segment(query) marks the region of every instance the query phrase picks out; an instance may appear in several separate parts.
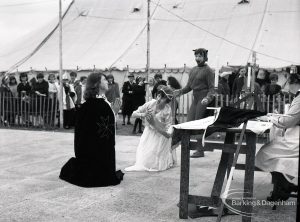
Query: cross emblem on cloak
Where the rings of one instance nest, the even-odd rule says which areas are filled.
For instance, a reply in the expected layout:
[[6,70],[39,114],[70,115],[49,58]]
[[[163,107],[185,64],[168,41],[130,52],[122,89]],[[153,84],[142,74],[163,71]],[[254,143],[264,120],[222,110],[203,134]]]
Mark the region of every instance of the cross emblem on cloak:
[[114,124],[110,124],[109,121],[109,116],[105,117],[100,116],[102,117],[100,117],[100,122],[98,122],[96,123],[98,127],[97,133],[101,138],[106,137],[108,138],[113,135],[113,130]]

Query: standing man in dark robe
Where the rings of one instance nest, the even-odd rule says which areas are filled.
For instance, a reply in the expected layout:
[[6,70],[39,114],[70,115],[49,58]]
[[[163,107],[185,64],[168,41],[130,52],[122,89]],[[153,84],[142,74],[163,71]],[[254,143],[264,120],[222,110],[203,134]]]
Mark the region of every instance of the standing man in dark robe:
[[[214,73],[210,67],[205,63],[208,59],[207,55],[209,51],[203,48],[193,50],[197,64],[197,66],[193,67],[190,72],[188,82],[184,88],[174,91],[175,96],[179,96],[187,93],[193,90],[193,102],[191,105],[188,115],[187,121],[191,121],[201,119],[205,117],[206,113],[206,109],[208,105],[213,101],[214,97]],[[190,157],[194,158],[203,157],[204,153],[202,147],[198,147],[197,151]]]
[[134,96],[133,92],[134,84],[134,76],[133,74],[129,74],[128,77],[129,81],[124,82],[122,89],[123,96],[122,100],[122,104],[123,124],[121,125],[125,125],[125,120],[127,115],[127,125],[132,125],[130,121],[131,116],[133,112],[135,109]]

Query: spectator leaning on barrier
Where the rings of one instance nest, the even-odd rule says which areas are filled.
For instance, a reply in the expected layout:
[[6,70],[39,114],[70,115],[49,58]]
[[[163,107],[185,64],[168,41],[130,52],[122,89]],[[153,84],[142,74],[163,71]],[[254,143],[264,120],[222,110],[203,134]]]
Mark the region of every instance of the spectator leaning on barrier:
[[[193,67],[190,72],[188,82],[184,88],[179,90],[175,90],[174,95],[179,96],[187,93],[193,90],[193,97],[194,99],[190,108],[188,115],[188,121],[196,120],[204,118],[207,113],[206,107],[212,102],[214,98],[214,74],[212,70],[206,63],[208,59],[207,55],[209,51],[203,48],[193,50],[197,64],[197,66]],[[202,147],[198,147],[198,149],[191,157],[195,158],[204,156],[204,153]]]
[[17,87],[18,96],[20,99],[20,105],[19,109],[23,123],[24,123],[27,125],[32,125],[32,122],[29,121],[30,107],[30,101],[31,87],[28,81],[28,77],[27,73],[20,73],[19,78],[20,82]]
[[33,115],[35,115],[36,119],[37,122],[39,126],[43,126],[43,123],[40,121],[43,120],[45,124],[46,100],[46,99],[48,96],[49,90],[49,86],[48,82],[44,79],[44,74],[42,73],[38,73],[36,77],[37,81],[32,86],[33,95],[32,93],[33,104],[34,109],[33,110]]
[[48,82],[44,79],[44,74],[42,73],[38,73],[36,77],[37,80],[36,83],[33,84],[32,87],[33,92],[38,96],[44,96],[42,97],[48,96],[49,90],[49,86]]
[[17,90],[19,98],[21,98],[25,96],[29,96],[31,92],[31,87],[28,81],[28,77],[27,73],[20,73],[20,74],[19,78],[20,82],[17,87]]
[[49,97],[52,98],[53,98],[54,94],[57,94],[59,90],[59,85],[57,81],[56,82],[56,77],[54,73],[50,73],[48,77],[49,91]]

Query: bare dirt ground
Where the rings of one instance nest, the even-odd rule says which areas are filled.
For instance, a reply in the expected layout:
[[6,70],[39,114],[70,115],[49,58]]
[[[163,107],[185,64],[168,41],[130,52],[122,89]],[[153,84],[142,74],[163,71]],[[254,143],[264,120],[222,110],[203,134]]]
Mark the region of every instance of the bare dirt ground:
[[[60,132],[0,129],[0,221],[38,221],[97,221],[134,222],[147,221],[151,222],[170,221],[184,221],[179,219],[179,211],[176,205],[179,200],[180,146],[177,151],[178,166],[163,172],[134,172],[126,173],[121,184],[115,187],[95,188],[82,188],[66,183],[58,178],[60,169],[67,160],[74,155],[73,150],[73,135],[72,130]],[[205,158],[191,159],[190,193],[198,195],[209,195],[212,186],[221,152],[206,152]],[[118,134],[116,138],[116,150],[117,168],[122,169],[133,164],[135,160],[135,154],[139,139],[139,135],[131,136],[131,126],[123,126],[119,125]],[[276,211],[272,211],[270,206],[255,206],[252,221],[295,221],[296,206],[279,206]],[[255,172],[255,197],[261,200],[266,198],[272,188],[270,182],[271,178],[268,173]],[[235,171],[232,188],[243,188],[243,171]],[[224,216],[221,221],[241,221],[241,216],[237,215]],[[185,221],[202,221],[206,222],[215,221],[217,217],[203,217],[195,219],[190,219]],[[290,200],[296,202],[295,198]]]

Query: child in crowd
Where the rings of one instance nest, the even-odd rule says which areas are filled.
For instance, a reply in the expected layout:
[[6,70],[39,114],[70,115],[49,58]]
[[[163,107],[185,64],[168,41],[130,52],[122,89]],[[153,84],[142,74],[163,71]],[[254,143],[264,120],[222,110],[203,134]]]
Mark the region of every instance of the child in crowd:
[[271,82],[271,83],[266,85],[265,92],[266,95],[268,96],[268,95],[272,96],[281,92],[281,86],[277,84],[278,80],[278,75],[274,73],[272,74],[271,74],[269,78]]

